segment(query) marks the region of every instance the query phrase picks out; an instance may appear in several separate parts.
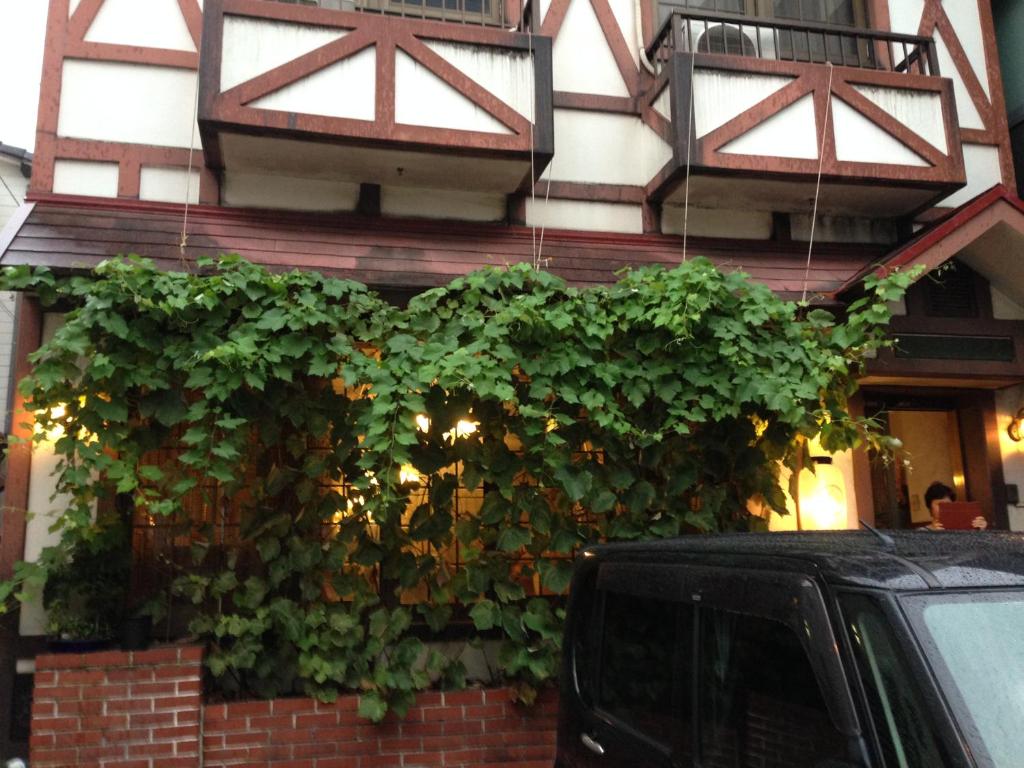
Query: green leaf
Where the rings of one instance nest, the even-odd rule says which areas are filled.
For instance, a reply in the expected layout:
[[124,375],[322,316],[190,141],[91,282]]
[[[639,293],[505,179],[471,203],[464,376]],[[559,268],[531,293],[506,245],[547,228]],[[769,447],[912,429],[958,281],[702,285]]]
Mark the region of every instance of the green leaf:
[[388,707],[386,703],[379,693],[375,691],[360,695],[357,712],[360,717],[364,718],[376,723],[382,721],[387,712]]
[[508,552],[513,552],[518,551],[531,542],[533,537],[529,528],[518,526],[513,526],[502,530],[498,538],[497,545],[500,550]]

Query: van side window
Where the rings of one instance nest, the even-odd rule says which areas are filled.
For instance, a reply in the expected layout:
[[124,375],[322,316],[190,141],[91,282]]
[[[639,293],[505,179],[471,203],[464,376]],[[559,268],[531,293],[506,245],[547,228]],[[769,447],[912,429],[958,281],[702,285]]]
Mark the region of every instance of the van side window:
[[681,666],[688,668],[692,651],[692,610],[684,605],[606,591],[604,595],[604,617],[597,705],[602,710],[648,738],[666,747],[676,746],[688,751],[678,740],[688,734],[683,724],[689,722],[690,698],[682,679]]
[[746,615],[706,609],[702,611],[700,687],[701,765],[760,766],[767,768],[795,768],[846,756],[846,740],[832,724],[808,658],[795,633],[783,623]]
[[936,768],[945,764],[941,757],[937,737],[930,724],[931,720],[916,682],[896,639],[892,636],[887,619],[874,601],[862,595],[844,595],[841,600],[859,673],[870,704],[871,713],[887,765],[904,766],[908,768]]

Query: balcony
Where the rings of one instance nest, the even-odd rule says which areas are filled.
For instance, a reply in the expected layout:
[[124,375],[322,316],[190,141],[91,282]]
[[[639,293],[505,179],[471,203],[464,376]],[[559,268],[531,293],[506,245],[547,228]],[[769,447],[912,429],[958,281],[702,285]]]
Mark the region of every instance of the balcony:
[[806,212],[821,173],[820,213],[896,217],[926,208],[966,184],[965,172],[951,79],[940,78],[933,41],[926,38],[804,22],[794,23],[728,14],[675,11],[668,17],[647,52],[658,74],[644,101],[675,151],[673,158],[647,186],[651,198],[668,204],[682,204],[689,172],[689,200],[710,207]]
[[551,39],[506,28],[508,17],[525,15],[515,0],[325,0],[295,3],[260,0],[205,0],[198,120],[207,164],[223,176],[265,180],[280,177],[315,180],[317,184],[371,184],[507,194],[532,185],[553,154]]

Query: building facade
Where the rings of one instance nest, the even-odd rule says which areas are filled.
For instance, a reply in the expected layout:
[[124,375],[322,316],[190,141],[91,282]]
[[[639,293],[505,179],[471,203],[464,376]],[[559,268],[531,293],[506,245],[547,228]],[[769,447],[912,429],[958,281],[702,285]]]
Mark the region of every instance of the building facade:
[[[1006,429],[1024,405],[1024,208],[1018,197],[991,0],[303,0],[50,0],[34,169],[27,200],[0,234],[0,265],[33,264],[75,271],[119,253],[138,252],[171,269],[200,256],[232,251],[274,268],[312,268],[365,282],[398,299],[485,265],[531,262],[579,285],[610,282],[622,267],[705,256],[727,269],[741,269],[785,296],[840,309],[879,265],[923,265],[932,272],[912,289],[892,322],[898,345],[871,362],[857,406],[901,438],[912,463],[883,464],[862,453],[835,457],[845,479],[847,509],[836,525],[856,528],[858,519],[904,528],[927,519],[923,489],[939,479],[976,502],[994,527],[1024,527],[1014,486],[1024,485],[1024,447]],[[50,457],[17,448],[10,456],[7,508],[0,544],[0,577],[44,546],[51,492]],[[18,309],[16,375],[28,371],[26,357],[60,321],[27,299]],[[27,609],[0,649],[5,674],[29,657],[43,630],[40,616]],[[11,729],[0,721],[0,745]]]

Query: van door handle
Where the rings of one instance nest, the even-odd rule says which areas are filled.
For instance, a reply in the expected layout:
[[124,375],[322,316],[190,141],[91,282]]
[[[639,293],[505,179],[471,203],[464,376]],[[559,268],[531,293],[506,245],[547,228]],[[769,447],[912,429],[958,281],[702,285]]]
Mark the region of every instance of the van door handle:
[[602,745],[593,738],[586,734],[581,734],[581,741],[587,749],[599,756],[604,756],[605,750]]

